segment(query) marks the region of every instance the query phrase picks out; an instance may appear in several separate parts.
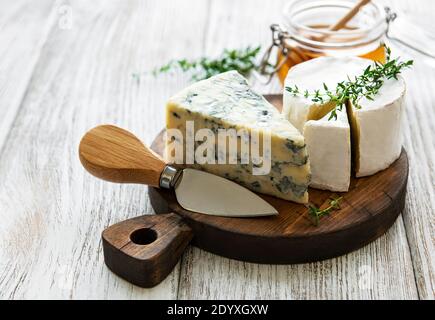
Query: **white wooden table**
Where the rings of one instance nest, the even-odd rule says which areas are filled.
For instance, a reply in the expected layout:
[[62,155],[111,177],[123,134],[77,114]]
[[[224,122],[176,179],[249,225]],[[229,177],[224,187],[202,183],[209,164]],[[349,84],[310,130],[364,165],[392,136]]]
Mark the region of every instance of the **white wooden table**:
[[[435,69],[416,59],[414,70],[408,73],[408,101],[404,125],[404,138],[411,165],[405,210],[388,233],[364,248],[341,257],[317,263],[290,266],[260,265],[227,259],[190,247],[175,269],[162,284],[150,290],[133,286],[112,274],[104,265],[100,235],[103,229],[116,222],[152,211],[145,186],[111,184],[97,180],[84,171],[78,159],[77,149],[80,138],[89,128],[102,123],[111,123],[127,128],[149,143],[165,124],[163,108],[168,97],[188,84],[189,77],[181,74],[157,77],[143,75],[138,83],[131,73],[149,70],[173,58],[194,57],[219,54],[224,47],[234,48],[269,43],[269,25],[280,20],[280,13],[285,1],[245,0],[210,0],[160,1],[128,0],[105,1],[1,0],[0,8],[0,299],[42,298],[197,299],[258,298],[285,299],[386,299],[433,299],[435,284],[435,162]],[[394,1],[394,8],[433,26],[434,1],[402,1]],[[281,89],[276,81],[267,87],[255,82],[255,86],[261,93],[276,93]],[[414,54],[393,45],[394,51],[408,57]]]

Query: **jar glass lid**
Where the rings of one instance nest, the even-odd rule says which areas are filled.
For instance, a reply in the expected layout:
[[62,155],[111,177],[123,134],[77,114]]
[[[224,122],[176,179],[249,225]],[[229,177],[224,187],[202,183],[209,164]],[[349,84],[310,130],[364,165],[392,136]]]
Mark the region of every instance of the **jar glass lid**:
[[[363,7],[347,24],[345,28],[335,31],[328,30],[329,27],[333,25],[338,21],[355,5],[355,1],[343,0],[328,1],[310,0],[297,0],[291,2],[286,5],[283,12],[284,20],[284,27],[289,34],[293,37],[312,46],[320,45],[325,46],[345,46],[350,45],[354,46],[359,44],[371,42],[381,37],[386,33],[388,25],[386,19],[386,14],[382,7],[372,2]],[[318,41],[327,37],[327,41]]]

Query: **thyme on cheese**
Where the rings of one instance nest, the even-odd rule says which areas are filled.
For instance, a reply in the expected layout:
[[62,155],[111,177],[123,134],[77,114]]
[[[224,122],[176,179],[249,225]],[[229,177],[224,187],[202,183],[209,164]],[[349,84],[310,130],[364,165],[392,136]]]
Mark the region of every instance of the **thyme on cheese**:
[[333,210],[336,210],[340,209],[339,203],[342,199],[342,197],[340,197],[335,199],[331,199],[328,207],[324,209],[320,209],[313,205],[309,205],[308,212],[309,214],[313,219],[314,224],[317,226],[319,225],[319,221],[322,217],[330,214]]
[[[247,46],[249,47],[242,49],[232,49],[234,50],[225,49],[221,55],[216,58],[211,58],[203,57],[196,60],[189,60],[185,59],[177,60],[173,60],[162,66],[153,70],[153,74],[155,75],[177,70],[184,72],[192,72],[192,80],[199,80],[206,79],[210,77],[227,71],[235,70],[243,75],[247,76],[249,73],[257,68],[256,62],[256,58],[261,48],[260,46],[254,47]],[[137,77],[137,73],[132,76]]]
[[338,83],[335,89],[330,90],[327,85],[323,82],[323,88],[315,90],[312,93],[307,90],[301,92],[297,86],[292,87],[288,86],[284,89],[296,96],[302,95],[306,98],[311,98],[312,102],[324,104],[330,102],[334,102],[335,106],[332,110],[328,120],[337,119],[337,109],[341,111],[343,107],[349,100],[356,108],[360,109],[359,100],[363,97],[372,100],[379,91],[386,79],[396,79],[403,69],[410,68],[413,64],[413,60],[401,61],[397,58],[391,59],[391,48],[386,47],[386,60],[385,65],[379,62],[375,62],[367,67],[363,73],[352,79],[349,76],[347,80]]

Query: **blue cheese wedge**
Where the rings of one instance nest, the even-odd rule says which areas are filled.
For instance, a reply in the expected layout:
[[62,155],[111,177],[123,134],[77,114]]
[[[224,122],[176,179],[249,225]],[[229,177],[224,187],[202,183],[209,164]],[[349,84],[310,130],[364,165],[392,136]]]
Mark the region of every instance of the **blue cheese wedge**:
[[195,133],[198,129],[207,128],[216,133],[221,129],[247,130],[251,135],[258,134],[260,143],[265,132],[271,133],[270,158],[270,170],[267,174],[259,175],[253,175],[253,161],[244,164],[239,161],[235,164],[209,164],[211,163],[189,165],[235,181],[254,191],[301,203],[307,203],[308,199],[307,189],[310,181],[310,166],[304,138],[265,98],[251,90],[245,78],[235,71],[229,71],[193,84],[172,97],[167,104],[166,111],[166,117],[167,129],[179,129],[183,136],[183,149],[186,150],[186,121],[193,121]]
[[338,83],[360,74],[372,61],[364,59],[351,57],[320,57],[297,65],[290,70],[285,81],[285,86],[293,87],[297,86],[301,94],[295,95],[285,90],[283,99],[283,115],[304,135],[310,159],[312,175],[311,186],[315,188],[343,192],[348,191],[350,183],[351,169],[351,130],[345,108],[337,112],[337,120],[332,119],[328,121],[331,110],[335,107],[335,103],[328,102],[324,103],[316,103],[312,101],[312,97],[305,97],[303,93],[307,90],[311,92],[324,88],[324,84],[333,91]]

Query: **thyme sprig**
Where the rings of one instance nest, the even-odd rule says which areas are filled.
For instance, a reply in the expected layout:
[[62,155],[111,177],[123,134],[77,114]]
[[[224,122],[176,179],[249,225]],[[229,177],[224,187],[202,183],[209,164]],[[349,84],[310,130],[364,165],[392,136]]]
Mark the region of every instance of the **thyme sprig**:
[[256,58],[261,48],[260,46],[254,47],[247,46],[249,47],[242,49],[225,49],[219,57],[215,58],[210,58],[204,57],[194,60],[181,59],[179,60],[173,60],[162,66],[153,70],[153,74],[156,75],[178,70],[184,72],[192,72],[191,80],[200,80],[205,79],[220,73],[232,70],[235,70],[246,76],[252,71],[257,68],[256,62]]
[[306,98],[311,98],[311,101],[321,104],[332,102],[336,104],[332,110],[328,120],[337,119],[337,110],[341,111],[349,100],[356,108],[360,109],[359,100],[364,97],[372,101],[383,85],[386,79],[397,79],[402,70],[413,66],[413,60],[401,61],[397,58],[391,58],[391,48],[386,47],[386,60],[385,65],[379,62],[375,62],[367,67],[362,74],[355,76],[353,80],[349,77],[344,81],[339,82],[334,90],[330,90],[327,85],[323,82],[323,88],[315,90],[312,93],[307,90],[301,92],[298,86],[287,86],[286,90],[296,96],[302,95]]
[[340,207],[339,203],[342,199],[342,197],[340,197],[335,199],[331,199],[328,207],[324,209],[320,209],[313,205],[309,205],[308,210],[309,215],[313,218],[313,222],[317,227],[319,225],[319,221],[322,217],[330,214],[333,210],[337,210],[341,208]]

